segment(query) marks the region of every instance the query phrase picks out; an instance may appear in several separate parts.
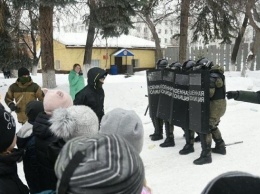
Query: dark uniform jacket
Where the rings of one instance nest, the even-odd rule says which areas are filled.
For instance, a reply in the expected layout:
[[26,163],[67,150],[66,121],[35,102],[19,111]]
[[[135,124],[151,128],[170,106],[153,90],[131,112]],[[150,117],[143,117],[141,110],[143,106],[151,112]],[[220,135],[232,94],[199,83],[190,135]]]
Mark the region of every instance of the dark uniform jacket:
[[20,160],[24,152],[25,151],[21,150],[14,149],[12,153],[7,155],[1,155],[0,153],[0,194],[29,194],[29,190],[28,189],[22,182],[18,176],[17,171],[17,166],[16,162]]
[[88,75],[88,85],[86,86],[80,91],[76,94],[74,102],[74,105],[85,105],[90,107],[96,114],[100,122],[104,114],[104,98],[105,96],[103,88],[98,86],[99,79],[103,77],[107,74],[105,70],[98,68],[93,68],[89,70]]
[[41,191],[48,190],[54,190],[56,189],[56,185],[57,179],[54,171],[54,167],[52,162],[48,160],[48,147],[52,142],[57,141],[57,137],[54,136],[49,129],[51,123],[49,122],[50,116],[43,112],[39,113],[35,120],[33,127],[33,134],[35,137],[35,143],[36,155],[39,167],[38,172],[39,170],[40,176],[40,181]]
[[251,103],[255,103],[260,104],[260,91],[255,92],[249,91],[239,91],[238,99],[237,97],[235,100],[247,102]]
[[31,80],[31,81],[24,84],[20,83],[18,78],[16,82],[11,85],[8,90],[5,97],[5,101],[8,106],[12,103],[14,103],[14,99],[15,100],[17,108],[18,108],[16,111],[18,120],[20,123],[24,123],[27,121],[27,117],[25,113],[26,105],[29,102],[35,100],[43,101],[44,95],[39,85],[35,83]]

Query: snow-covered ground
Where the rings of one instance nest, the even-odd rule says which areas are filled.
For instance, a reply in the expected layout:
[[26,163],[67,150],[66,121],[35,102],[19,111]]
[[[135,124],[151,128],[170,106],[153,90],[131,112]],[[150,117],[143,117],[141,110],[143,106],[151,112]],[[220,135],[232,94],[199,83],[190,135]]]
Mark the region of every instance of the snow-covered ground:
[[[110,75],[106,78],[104,86],[105,94],[105,113],[117,107],[135,110],[142,120],[145,132],[144,145],[141,155],[145,166],[146,176],[147,181],[154,194],[197,194],[201,192],[208,182],[218,175],[225,172],[236,170],[251,173],[260,177],[260,134],[259,130],[260,108],[260,104],[253,104],[231,100],[228,100],[227,109],[225,115],[223,116],[219,127],[226,143],[230,143],[238,141],[243,141],[243,143],[232,145],[227,147],[227,155],[212,154],[213,163],[200,166],[193,165],[193,160],[199,157],[201,150],[200,143],[195,143],[195,152],[185,156],[181,156],[178,152],[185,145],[185,140],[183,136],[183,132],[179,127],[175,127],[174,131],[176,147],[162,148],[158,145],[164,141],[164,140],[154,142],[150,140],[149,134],[153,133],[153,126],[148,115],[144,116],[148,101],[144,94],[147,94],[146,76],[145,71],[135,73],[132,77],[126,78],[122,75]],[[260,90],[260,71],[250,72],[246,78],[240,77],[240,72],[226,72],[226,83],[227,91],[234,90],[248,90],[255,91]],[[4,96],[10,84],[17,79],[4,79],[1,72],[0,79],[0,87],[1,103],[6,106],[4,102]],[[64,74],[56,74],[57,88],[62,89],[69,92],[68,79],[68,75]],[[42,82],[41,73],[36,76],[32,76],[33,81],[37,83],[41,86]],[[19,174],[24,182],[24,177],[22,168],[22,164],[19,164]],[[21,126],[17,122],[17,131]],[[15,118],[16,114],[12,113]]]

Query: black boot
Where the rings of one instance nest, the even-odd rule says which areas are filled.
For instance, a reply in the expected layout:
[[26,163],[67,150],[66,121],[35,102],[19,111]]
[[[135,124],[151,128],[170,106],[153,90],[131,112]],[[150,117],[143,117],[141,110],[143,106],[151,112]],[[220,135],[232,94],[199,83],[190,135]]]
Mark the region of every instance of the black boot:
[[198,133],[197,134],[197,135],[195,139],[195,142],[200,142],[200,137]]
[[162,134],[163,130],[162,127],[163,129],[163,124],[162,120],[158,118],[154,118],[153,121],[155,129],[155,131],[153,135],[152,133],[151,140],[154,141],[155,141],[163,139],[163,135]]
[[194,152],[194,131],[190,130],[186,129],[188,130],[185,130],[185,137],[186,143],[182,150],[179,151],[179,154],[182,155],[186,155],[190,153]]
[[175,145],[173,131],[173,126],[172,124],[171,126],[169,122],[165,122],[165,124],[166,138],[164,142],[165,143],[160,144],[160,147],[174,147]]
[[211,139],[211,134],[200,134],[200,135],[202,150],[201,154],[199,158],[193,161],[194,164],[197,165],[201,165],[205,164],[210,163],[212,162],[211,151],[211,141],[210,142],[207,142],[206,138],[210,138],[210,141]]
[[193,144],[185,144],[185,145],[182,150],[179,151],[179,154],[182,155],[186,155],[190,153],[194,152],[194,148]]
[[215,143],[216,143],[215,148],[213,148],[211,149],[213,153],[217,153],[219,154],[226,155],[226,150],[225,143],[222,138],[220,131],[218,128],[219,127],[215,127],[217,128],[211,129],[212,137]]
[[213,148],[211,149],[213,153],[218,153],[219,154],[226,155],[226,149],[225,144],[223,140],[219,141],[221,142],[216,142],[215,148]]

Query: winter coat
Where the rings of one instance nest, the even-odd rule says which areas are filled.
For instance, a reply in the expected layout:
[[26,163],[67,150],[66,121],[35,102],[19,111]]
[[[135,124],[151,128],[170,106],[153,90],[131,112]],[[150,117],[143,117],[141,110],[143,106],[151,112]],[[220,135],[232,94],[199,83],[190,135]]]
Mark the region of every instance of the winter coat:
[[14,149],[11,154],[4,155],[0,154],[0,194],[29,194],[29,190],[28,189],[22,182],[18,176],[17,171],[17,164],[16,164],[21,158],[24,152],[25,151],[21,150]]
[[26,105],[29,102],[33,100],[36,100],[43,101],[44,95],[39,85],[35,83],[31,80],[31,81],[24,84],[20,83],[18,78],[16,82],[11,85],[8,90],[5,97],[5,101],[8,106],[12,103],[14,103],[14,99],[15,100],[17,108],[18,108],[16,111],[19,124],[20,123],[24,123],[27,121],[27,117],[25,113]]
[[54,190],[56,189],[56,185],[57,179],[54,171],[54,167],[53,165],[48,158],[48,147],[51,142],[57,141],[57,138],[53,135],[49,129],[51,123],[49,122],[50,116],[43,112],[39,113],[37,117],[33,126],[33,134],[35,135],[35,139],[36,157],[38,162],[39,168],[38,168],[40,175],[40,183],[41,191],[48,190]]
[[218,65],[215,65],[211,68],[210,73],[210,120],[218,121],[224,114],[226,110],[225,87],[225,80],[224,71],[223,67],[222,67]]
[[255,92],[249,91],[238,91],[239,93],[238,98],[235,99],[235,100],[247,102],[252,103],[260,104],[260,91]]
[[90,107],[96,114],[100,122],[104,114],[104,98],[105,96],[103,88],[98,86],[99,79],[103,77],[107,74],[105,70],[98,68],[93,68],[89,70],[88,75],[88,85],[84,87],[81,91],[77,93],[74,101],[74,105],[85,105]]
[[73,100],[75,99],[75,95],[81,90],[84,88],[85,84],[83,75],[81,75],[77,74],[74,70],[71,70],[69,74],[69,78],[68,76],[70,89],[70,94]]
[[35,143],[35,137],[32,133],[33,123],[26,122],[18,132],[17,135],[17,147],[25,150],[25,154],[23,156],[23,166],[25,177],[31,193],[36,193],[41,191],[40,182],[40,176],[41,176],[38,170],[39,167],[36,156]]

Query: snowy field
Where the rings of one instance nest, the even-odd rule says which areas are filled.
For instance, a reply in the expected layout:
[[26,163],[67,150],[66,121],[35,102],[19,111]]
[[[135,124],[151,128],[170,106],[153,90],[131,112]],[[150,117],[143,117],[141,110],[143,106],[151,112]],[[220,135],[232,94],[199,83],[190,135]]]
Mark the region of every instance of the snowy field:
[[[185,140],[183,136],[183,132],[179,127],[175,127],[174,131],[175,139],[175,147],[167,148],[158,147],[165,139],[154,142],[150,140],[149,134],[153,133],[153,126],[148,115],[144,116],[144,113],[147,106],[148,100],[145,96],[147,92],[146,76],[145,71],[135,73],[132,77],[126,78],[122,75],[110,75],[106,78],[104,86],[105,94],[105,113],[117,107],[131,110],[135,110],[142,120],[145,132],[144,145],[141,155],[145,168],[147,183],[151,187],[153,194],[199,194],[211,179],[222,173],[236,170],[251,173],[260,177],[260,126],[259,122],[260,116],[260,104],[253,104],[231,100],[228,100],[226,113],[222,118],[219,128],[226,143],[230,143],[240,141],[244,143],[233,145],[227,147],[227,155],[212,154],[213,163],[200,166],[193,165],[193,161],[199,157],[201,150],[200,143],[195,143],[195,152],[188,155],[182,156],[178,153],[185,144]],[[248,90],[255,91],[260,90],[260,71],[250,72],[246,78],[240,77],[240,72],[225,72],[226,78],[226,85],[227,91],[234,90]],[[4,102],[4,97],[10,84],[15,82],[16,78],[8,79],[4,79],[2,72],[0,78],[0,87],[1,103],[6,106]],[[57,88],[69,92],[68,78],[68,74],[56,74]],[[37,83],[41,86],[42,82],[42,77],[39,73],[37,76],[32,76],[33,81]],[[22,164],[19,164],[19,175],[25,182],[22,168]],[[17,122],[17,131],[21,126]],[[12,113],[15,118],[16,114]]]

